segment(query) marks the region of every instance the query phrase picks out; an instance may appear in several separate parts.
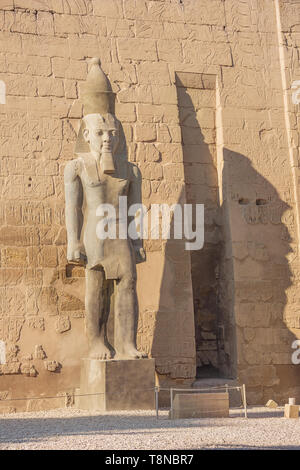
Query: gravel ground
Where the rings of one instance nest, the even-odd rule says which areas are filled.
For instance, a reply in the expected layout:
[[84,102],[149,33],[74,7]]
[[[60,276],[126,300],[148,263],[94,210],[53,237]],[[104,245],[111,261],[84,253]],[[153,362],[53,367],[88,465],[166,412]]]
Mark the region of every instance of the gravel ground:
[[160,411],[159,421],[155,416],[155,412],[147,411],[94,413],[67,408],[48,411],[6,414],[0,416],[0,450],[15,450],[64,449],[73,450],[78,449],[89,450],[129,450],[142,449],[146,450],[213,449],[300,449],[300,421],[296,419],[287,419],[283,417],[283,409],[271,410],[264,408],[253,407],[248,410],[248,419],[242,418],[242,410],[230,410],[230,418],[214,418],[201,419],[169,420],[167,411]]

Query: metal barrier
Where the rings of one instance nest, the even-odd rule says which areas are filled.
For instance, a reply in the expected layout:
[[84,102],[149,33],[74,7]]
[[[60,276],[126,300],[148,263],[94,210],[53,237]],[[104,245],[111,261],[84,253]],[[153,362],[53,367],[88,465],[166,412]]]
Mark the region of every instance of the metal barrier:
[[[230,390],[240,390],[241,396],[242,406],[238,408],[244,408],[244,415],[247,419],[247,412],[246,389],[245,384],[238,386],[229,386],[226,384],[223,386],[218,386],[206,388],[195,388],[191,389],[185,388],[166,388],[157,386],[153,388],[141,389],[136,391],[146,391],[153,390],[155,395],[155,406],[156,418],[159,419],[159,391],[170,391],[170,411],[172,412],[173,408],[174,392],[189,393],[200,393],[205,392],[207,393],[225,390],[227,392]],[[34,400],[57,399],[69,396],[67,393],[65,395],[49,396],[29,397],[9,398],[5,398],[2,402],[4,403],[9,402],[29,400]],[[78,397],[89,396],[103,395],[105,392],[98,392],[100,393],[82,394],[71,394],[72,398],[74,399]]]
[[158,387],[160,386],[155,387],[155,400],[156,418],[159,419],[159,404],[158,406],[159,401],[158,396],[160,391],[170,391],[170,410],[171,416],[173,411],[173,406],[174,392],[189,393],[189,392],[194,393],[200,393],[204,392],[208,393],[215,392],[220,392],[224,390],[225,392],[229,392],[229,390],[240,390],[241,396],[242,406],[237,408],[244,408],[244,417],[248,418],[247,409],[246,389],[245,384],[239,386],[230,386],[226,384],[223,386],[217,386],[206,388],[195,388],[191,389],[185,388],[164,388]]

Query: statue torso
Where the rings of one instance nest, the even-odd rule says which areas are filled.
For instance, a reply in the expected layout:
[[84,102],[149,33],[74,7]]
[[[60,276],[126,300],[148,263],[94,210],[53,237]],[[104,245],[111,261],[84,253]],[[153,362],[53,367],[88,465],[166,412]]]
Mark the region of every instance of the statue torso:
[[115,159],[115,164],[116,170],[114,174],[104,174],[101,170],[100,164],[89,154],[85,154],[80,157],[80,166],[79,175],[81,181],[86,202],[86,208],[88,211],[96,209],[99,204],[111,204],[117,211],[119,202],[119,196],[126,196],[128,193],[130,181],[128,162],[123,158]]
[[[128,265],[132,263],[131,254],[130,240],[110,239],[100,240],[96,234],[96,230],[100,217],[96,215],[96,211],[100,204],[109,204],[113,206],[116,212],[117,231],[118,230],[119,216],[119,196],[127,196],[130,184],[130,172],[127,160],[120,158],[115,160],[115,166],[116,170],[114,174],[104,174],[101,170],[100,166],[91,154],[84,154],[79,157],[78,162],[78,176],[81,181],[84,198],[84,206],[83,210],[84,216],[83,237],[83,241],[88,261],[88,267],[93,267],[100,265],[104,267],[107,278],[117,278],[120,262],[124,261]],[[120,260],[121,252],[124,259]]]

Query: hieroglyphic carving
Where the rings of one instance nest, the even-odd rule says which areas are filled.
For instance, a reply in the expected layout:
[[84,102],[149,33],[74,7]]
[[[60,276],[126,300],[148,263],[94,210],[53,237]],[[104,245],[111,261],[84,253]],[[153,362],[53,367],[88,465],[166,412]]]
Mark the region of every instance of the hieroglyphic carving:
[[16,289],[13,287],[6,286],[0,288],[0,316],[9,317],[20,317],[24,316],[26,312],[26,308],[24,296],[24,292],[20,289]]
[[43,287],[41,290],[38,300],[38,306],[41,311],[46,311],[49,316],[56,316],[58,313],[58,309],[57,305],[58,297],[57,292],[55,288],[51,286],[47,287]]
[[61,315],[58,319],[55,324],[55,328],[56,332],[61,333],[65,332],[71,329],[71,323],[69,317],[65,315]]
[[6,400],[9,396],[9,394],[10,394],[8,390],[3,390],[5,391],[0,391],[0,401]]
[[7,364],[1,365],[0,366],[0,376],[1,374],[5,375],[14,374],[19,374],[20,372],[21,363],[19,362],[15,362]]
[[7,348],[6,355],[6,363],[18,362],[18,354],[20,350],[18,345],[14,344],[12,344]]
[[38,373],[33,364],[29,363],[26,362],[26,363],[21,364],[20,370],[21,372],[21,374],[32,377],[36,377]]
[[50,360],[48,361],[44,361],[44,363],[45,369],[51,372],[56,372],[60,370],[61,366],[61,364],[54,360]]
[[29,286],[26,291],[26,309],[29,315],[37,315],[39,310],[37,304],[37,298],[40,291],[40,288],[36,288],[35,286]]
[[[282,222],[283,215],[285,211],[284,205],[280,203],[270,203],[272,204],[260,205],[250,204],[243,206],[243,214],[246,222],[251,225],[260,223],[265,224],[270,223],[278,225]],[[285,215],[285,218],[288,218],[288,220],[291,224],[293,221],[293,215],[291,211],[289,211],[289,216]]]
[[37,359],[42,359],[42,360],[46,358],[47,356],[42,346],[43,345],[36,345],[35,348],[34,353],[34,357]]
[[16,343],[20,338],[20,334],[25,320],[21,317],[12,317],[8,318],[4,318],[0,319],[0,338],[5,341],[9,341],[13,343]]
[[27,318],[27,325],[31,328],[42,330],[42,331],[45,330],[45,322],[44,317],[34,316]]
[[37,202],[29,201],[27,204],[17,201],[13,203],[9,202],[6,205],[6,216],[7,224],[12,225],[43,225],[50,226],[52,223],[53,209],[45,204]]

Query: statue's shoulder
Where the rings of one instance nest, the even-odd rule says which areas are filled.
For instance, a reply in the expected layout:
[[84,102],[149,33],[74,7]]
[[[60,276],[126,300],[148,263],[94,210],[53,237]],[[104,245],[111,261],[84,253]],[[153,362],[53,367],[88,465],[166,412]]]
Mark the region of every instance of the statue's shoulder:
[[67,163],[65,167],[64,174],[65,181],[71,181],[75,179],[81,172],[82,163],[82,159],[83,158],[79,157],[77,158],[72,160]]

